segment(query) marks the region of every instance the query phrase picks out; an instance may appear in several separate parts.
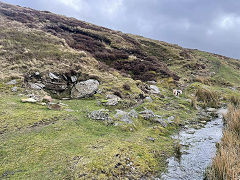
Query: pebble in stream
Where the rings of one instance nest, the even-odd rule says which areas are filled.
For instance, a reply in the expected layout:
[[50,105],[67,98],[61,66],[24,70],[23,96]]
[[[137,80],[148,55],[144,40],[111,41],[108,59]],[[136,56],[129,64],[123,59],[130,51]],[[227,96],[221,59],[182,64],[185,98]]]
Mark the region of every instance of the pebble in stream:
[[204,173],[206,169],[211,163],[212,159],[215,155],[216,151],[216,143],[219,142],[222,136],[222,132],[223,124],[221,117],[207,123],[204,128],[196,130],[191,128],[187,130],[180,131],[179,135],[174,137],[175,139],[179,139],[181,144],[181,150],[182,154],[179,160],[178,158],[172,157],[168,159],[168,173],[162,174],[161,178],[156,178],[156,180],[204,180]]

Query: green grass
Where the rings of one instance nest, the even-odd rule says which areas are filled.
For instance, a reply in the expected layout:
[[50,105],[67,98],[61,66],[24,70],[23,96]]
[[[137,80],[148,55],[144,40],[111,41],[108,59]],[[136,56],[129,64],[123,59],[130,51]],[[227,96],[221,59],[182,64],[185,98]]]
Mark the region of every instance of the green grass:
[[[43,106],[35,104],[23,104],[19,101],[19,97],[14,95],[1,95],[0,110],[0,119],[2,131],[0,143],[0,177],[4,179],[6,178],[17,179],[52,179],[77,178],[81,176],[87,178],[107,178],[115,176],[124,177],[125,173],[132,173],[133,178],[138,178],[142,175],[157,172],[162,172],[165,167],[165,158],[173,152],[173,142],[169,136],[172,132],[172,129],[153,128],[148,125],[141,125],[135,132],[124,131],[120,127],[108,126],[101,122],[88,119],[86,115],[90,111],[102,108],[98,106],[95,100],[77,100],[65,101],[74,112],[70,113],[63,111],[52,111]],[[148,136],[156,138],[155,142],[147,141]],[[128,165],[131,162],[135,168],[134,173]],[[121,163],[120,167],[114,168],[119,163]]]

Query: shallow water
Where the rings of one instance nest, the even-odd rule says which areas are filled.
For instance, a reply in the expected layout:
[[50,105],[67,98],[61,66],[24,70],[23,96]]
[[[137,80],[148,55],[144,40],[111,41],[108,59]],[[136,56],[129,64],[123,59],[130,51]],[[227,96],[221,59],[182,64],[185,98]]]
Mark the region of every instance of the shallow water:
[[181,150],[182,154],[180,158],[172,157],[168,159],[168,172],[161,175],[161,178],[157,178],[155,179],[168,180],[203,180],[205,171],[207,167],[211,164],[212,159],[216,153],[216,143],[220,141],[222,134],[223,122],[220,114],[220,117],[207,123],[203,128],[197,130],[192,128],[187,129],[180,131],[179,135],[175,136],[174,138],[179,140],[181,145]]

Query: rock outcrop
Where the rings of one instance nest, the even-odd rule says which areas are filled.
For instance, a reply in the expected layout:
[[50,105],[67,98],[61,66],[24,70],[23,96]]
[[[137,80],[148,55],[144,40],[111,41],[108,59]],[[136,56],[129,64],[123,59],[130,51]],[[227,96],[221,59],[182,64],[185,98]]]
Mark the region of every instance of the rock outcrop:
[[96,93],[99,87],[99,83],[98,81],[93,79],[90,79],[86,81],[79,82],[72,88],[71,95],[72,98],[81,98],[90,97]]

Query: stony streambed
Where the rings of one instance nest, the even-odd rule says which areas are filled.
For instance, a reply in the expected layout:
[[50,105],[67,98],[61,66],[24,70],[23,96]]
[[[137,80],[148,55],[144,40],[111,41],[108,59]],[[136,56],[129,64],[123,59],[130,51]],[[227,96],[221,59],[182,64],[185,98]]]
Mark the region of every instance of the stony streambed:
[[181,150],[182,155],[178,158],[176,157],[172,157],[168,159],[168,169],[167,173],[162,174],[160,178],[156,178],[156,180],[203,180],[206,168],[211,164],[212,159],[215,155],[216,151],[216,143],[219,142],[222,136],[222,130],[223,126],[222,113],[225,113],[226,110],[218,110],[219,117],[207,123],[203,128],[199,129],[190,128],[181,130],[178,135],[175,135],[174,138],[180,141],[181,146]]

